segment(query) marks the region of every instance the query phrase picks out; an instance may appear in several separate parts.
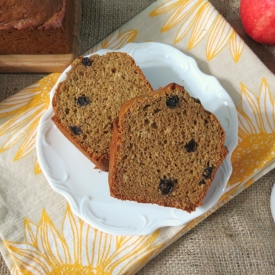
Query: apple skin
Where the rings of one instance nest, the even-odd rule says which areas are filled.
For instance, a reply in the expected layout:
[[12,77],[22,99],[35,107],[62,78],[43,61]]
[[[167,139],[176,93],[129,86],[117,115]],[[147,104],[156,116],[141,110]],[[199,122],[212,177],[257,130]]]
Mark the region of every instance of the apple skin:
[[271,45],[275,46],[275,0],[241,0],[240,5],[240,14],[243,25],[246,32],[252,39],[262,44]]

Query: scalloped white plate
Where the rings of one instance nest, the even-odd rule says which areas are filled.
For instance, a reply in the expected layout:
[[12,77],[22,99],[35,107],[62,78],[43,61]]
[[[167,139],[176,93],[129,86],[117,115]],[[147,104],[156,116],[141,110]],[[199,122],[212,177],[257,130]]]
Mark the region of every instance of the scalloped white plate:
[[[237,144],[237,115],[235,107],[230,97],[219,83],[215,77],[204,74],[198,68],[195,60],[175,48],[161,43],[149,42],[145,43],[129,44],[118,50],[130,54],[142,70],[154,89],[175,82],[185,87],[193,97],[198,97],[205,108],[216,115],[226,132],[226,139],[225,144],[230,152],[219,169],[203,203],[203,205],[190,214],[181,210],[150,204],[142,204],[130,201],[123,201],[113,198],[109,195],[108,174],[97,169],[94,169],[94,165],[64,137],[50,119],[54,114],[51,106],[41,119],[38,130],[37,143],[37,149],[38,159],[43,172],[52,188],[67,199],[74,213],[94,227],[108,233],[120,235],[144,235],[149,234],[161,227],[182,225],[203,214],[215,204],[223,193],[232,170],[230,159],[232,152]],[[51,92],[51,100],[59,82],[66,78],[66,71],[71,69],[68,67],[63,73]],[[104,49],[96,53],[101,55],[113,50]]]
[[272,189],[271,196],[270,205],[271,209],[271,213],[274,220],[275,222],[275,184],[274,184]]

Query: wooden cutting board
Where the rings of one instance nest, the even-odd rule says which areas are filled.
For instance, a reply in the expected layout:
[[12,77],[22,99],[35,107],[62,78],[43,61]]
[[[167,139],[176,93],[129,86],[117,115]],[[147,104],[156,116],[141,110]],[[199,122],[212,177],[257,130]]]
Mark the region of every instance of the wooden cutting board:
[[46,54],[26,55],[22,54],[8,55],[0,55],[0,73],[42,73],[59,72],[63,72],[65,68],[69,66],[72,62],[78,55],[80,30],[81,22],[81,11],[82,1],[77,0],[73,0],[73,14],[70,15],[72,22],[71,52],[67,54]]

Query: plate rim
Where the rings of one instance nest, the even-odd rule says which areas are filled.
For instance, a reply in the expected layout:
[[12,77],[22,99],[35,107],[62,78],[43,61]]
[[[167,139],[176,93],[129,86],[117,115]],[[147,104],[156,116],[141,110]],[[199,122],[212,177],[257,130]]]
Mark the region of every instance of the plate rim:
[[275,223],[275,185],[274,183],[271,191],[270,202],[271,213],[274,221]]

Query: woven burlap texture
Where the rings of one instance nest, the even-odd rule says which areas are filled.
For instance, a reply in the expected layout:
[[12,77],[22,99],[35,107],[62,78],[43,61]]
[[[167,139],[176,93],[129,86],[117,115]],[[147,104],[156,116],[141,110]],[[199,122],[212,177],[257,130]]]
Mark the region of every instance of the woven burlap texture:
[[[270,195],[275,176],[275,171],[273,170],[229,202],[166,249],[152,260],[141,270],[137,274],[139,275],[174,274],[275,274],[275,225],[270,213]],[[83,5],[82,12],[82,24],[79,53],[84,52],[155,1],[151,0],[136,1],[116,0],[104,0],[98,1],[82,0]],[[239,16],[239,1],[235,0],[210,1],[235,29],[248,45],[271,71],[275,74],[275,47],[267,47],[256,43],[245,35]],[[42,78],[46,74],[0,74],[0,101]],[[0,261],[0,274],[6,275],[10,273],[1,256]]]

